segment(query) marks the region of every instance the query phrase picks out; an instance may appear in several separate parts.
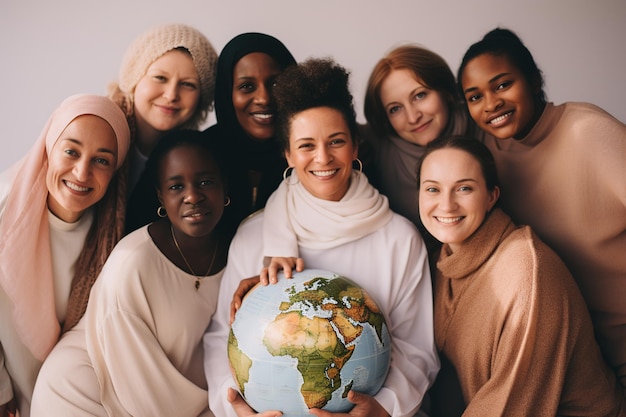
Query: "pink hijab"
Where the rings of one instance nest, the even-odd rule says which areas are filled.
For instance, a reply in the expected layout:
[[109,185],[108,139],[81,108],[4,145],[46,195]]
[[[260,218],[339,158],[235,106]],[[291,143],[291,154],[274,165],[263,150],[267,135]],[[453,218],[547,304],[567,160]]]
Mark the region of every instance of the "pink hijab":
[[83,115],[96,115],[108,122],[115,132],[118,147],[117,168],[121,166],[128,151],[130,140],[130,131],[125,117],[119,106],[104,96],[80,94],[69,97],[53,112],[38,139],[26,156],[18,163],[19,167],[9,194],[3,216],[0,222],[0,284],[13,304],[13,319],[16,330],[24,344],[38,360],[43,360],[58,340],[60,332],[60,325],[56,317],[48,219],[46,178],[49,153],[65,128],[77,117]]

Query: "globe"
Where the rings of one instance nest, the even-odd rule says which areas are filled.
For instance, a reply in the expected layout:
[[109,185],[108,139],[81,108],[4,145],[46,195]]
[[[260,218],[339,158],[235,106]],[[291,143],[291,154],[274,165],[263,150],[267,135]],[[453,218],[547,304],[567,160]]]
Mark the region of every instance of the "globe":
[[287,279],[280,273],[278,283],[265,286],[256,285],[244,298],[231,327],[228,343],[228,354],[231,370],[242,396],[255,411],[280,410],[285,417],[310,416],[308,409],[313,407],[335,412],[348,412],[354,405],[346,398],[350,389],[372,395],[376,394],[384,383],[390,365],[391,347],[390,337],[383,313],[369,294],[348,278],[328,271],[310,269],[294,273],[292,279]]

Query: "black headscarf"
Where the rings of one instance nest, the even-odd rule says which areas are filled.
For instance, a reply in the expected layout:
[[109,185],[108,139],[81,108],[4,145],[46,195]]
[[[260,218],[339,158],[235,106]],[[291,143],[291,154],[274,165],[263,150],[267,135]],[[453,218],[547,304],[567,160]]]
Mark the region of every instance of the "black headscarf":
[[[247,180],[248,170],[254,170],[261,173],[261,182],[258,188],[256,204],[251,206],[251,195],[241,196],[232,196],[233,204],[247,206],[242,209],[245,215],[263,207],[270,194],[275,190],[282,179],[282,172],[287,166],[283,153],[283,147],[276,137],[261,141],[255,140],[249,137],[238,122],[232,100],[233,78],[233,73],[235,66],[241,58],[251,53],[258,52],[264,53],[272,57],[282,69],[290,65],[295,65],[296,61],[284,44],[272,36],[266,34],[250,32],[241,34],[230,40],[224,47],[219,56],[216,79],[215,108],[217,124],[206,130],[210,140],[216,140],[223,141],[225,146],[230,149],[233,167],[236,172],[231,173],[231,178],[237,183],[237,177],[246,184],[241,186],[249,194],[251,187]],[[250,202],[234,201],[242,199]],[[231,187],[231,192],[237,191]]]

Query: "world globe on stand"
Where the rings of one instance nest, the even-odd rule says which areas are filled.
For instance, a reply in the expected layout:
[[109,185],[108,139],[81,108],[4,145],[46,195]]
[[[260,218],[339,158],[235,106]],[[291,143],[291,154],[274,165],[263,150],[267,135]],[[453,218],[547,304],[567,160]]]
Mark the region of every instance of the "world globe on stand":
[[328,271],[310,269],[294,273],[292,279],[286,279],[280,272],[278,283],[265,286],[258,285],[246,295],[231,327],[228,343],[228,355],[232,373],[239,389],[246,401],[255,411],[280,410],[284,417],[309,417],[308,409],[313,407],[335,412],[347,412],[354,406],[346,398],[350,389],[371,395],[376,394],[383,385],[389,368],[391,355],[391,341],[383,313],[369,294],[351,280]]

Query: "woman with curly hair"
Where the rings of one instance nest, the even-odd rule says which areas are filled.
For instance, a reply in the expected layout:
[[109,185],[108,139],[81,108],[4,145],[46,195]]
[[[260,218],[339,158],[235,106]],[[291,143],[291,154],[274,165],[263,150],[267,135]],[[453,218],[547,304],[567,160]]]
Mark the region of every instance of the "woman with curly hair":
[[[278,115],[278,135],[282,140],[291,175],[286,177],[269,199],[264,211],[250,217],[241,225],[232,242],[220,292],[221,303],[205,337],[205,368],[209,384],[209,396],[214,412],[220,416],[247,415],[253,411],[234,390],[225,350],[229,330],[231,298],[243,278],[258,274],[264,265],[264,259],[274,257],[270,273],[273,282],[278,266],[290,271],[294,266],[329,270],[350,278],[375,297],[385,315],[392,339],[391,368],[380,391],[373,396],[353,391],[347,397],[354,405],[352,414],[374,416],[414,416],[419,407],[440,366],[434,347],[431,282],[425,245],[416,228],[410,221],[390,210],[387,199],[376,190],[353,164],[357,159],[356,119],[346,70],[331,60],[312,59],[287,69],[277,78],[274,90]],[[333,414],[313,407],[309,412],[320,417]],[[255,410],[263,415],[277,415],[275,410]],[[263,281],[267,285],[267,269]]]

